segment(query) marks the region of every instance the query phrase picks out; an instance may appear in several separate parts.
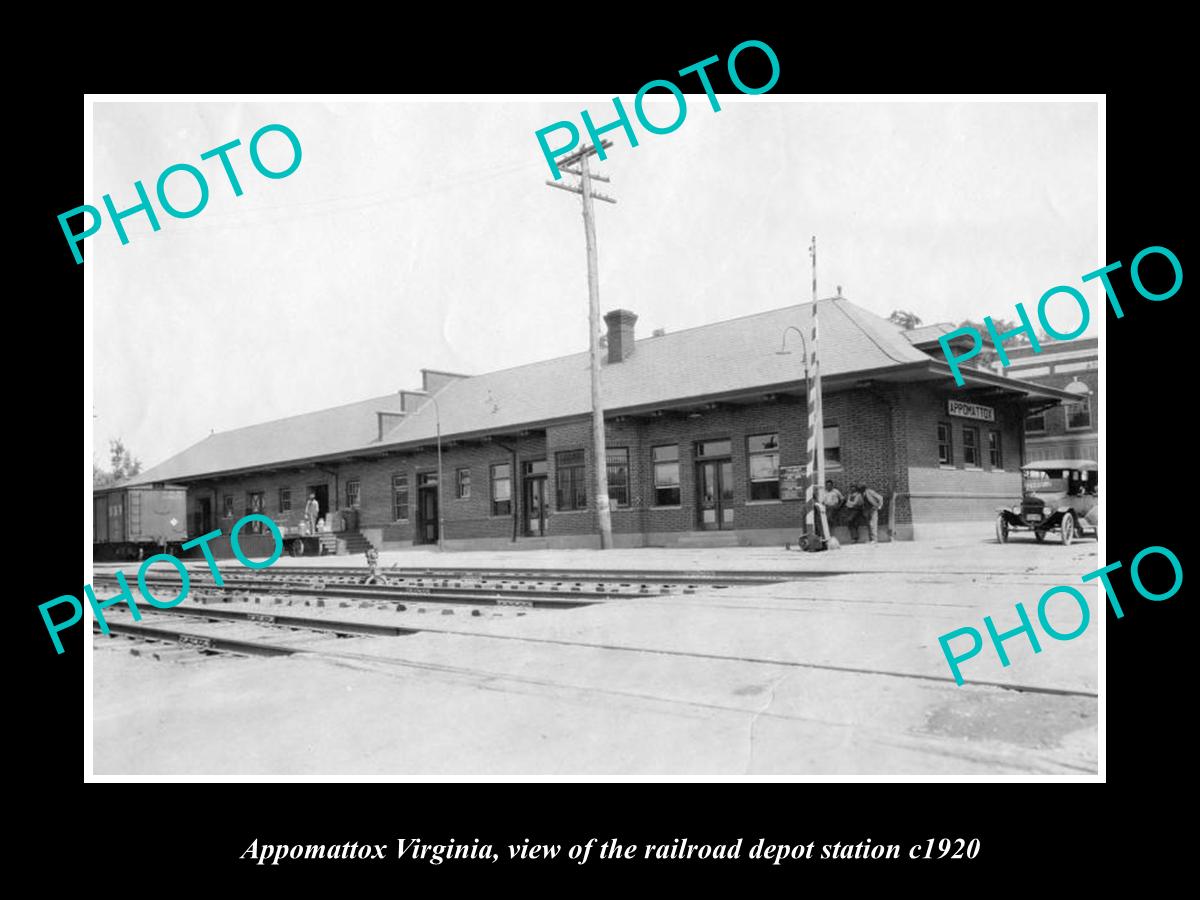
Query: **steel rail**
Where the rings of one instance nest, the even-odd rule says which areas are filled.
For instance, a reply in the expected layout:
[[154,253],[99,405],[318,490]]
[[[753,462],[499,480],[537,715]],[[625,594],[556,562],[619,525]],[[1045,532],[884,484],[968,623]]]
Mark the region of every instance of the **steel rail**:
[[[468,631],[427,627],[401,629],[402,634],[426,633],[564,646],[572,646],[626,652],[820,670],[906,679],[957,685],[953,677],[862,667],[812,663],[792,660],[600,643],[567,639]],[[976,687],[991,687],[1021,692],[1061,696],[1077,696],[1096,700],[1097,692],[982,680],[972,680],[966,683]],[[223,618],[263,624],[283,624],[264,622],[262,617],[248,611],[222,610]],[[322,619],[322,627],[316,630],[339,633],[353,633],[348,629],[361,624]],[[383,664],[408,665],[409,660],[362,654],[348,654],[354,658]],[[156,613],[184,615],[203,619],[211,610],[186,610],[176,607],[168,610],[155,610]],[[152,637],[169,640],[174,632],[118,623],[123,629],[138,628]],[[347,656],[342,652],[332,653],[316,648],[277,648],[290,654],[303,653],[319,655]],[[93,621],[94,633],[98,633],[98,624]],[[110,630],[115,632],[118,626],[110,625]],[[229,639],[219,639],[231,643],[240,643]],[[202,640],[208,636],[191,635]],[[256,643],[241,641],[249,646]]]

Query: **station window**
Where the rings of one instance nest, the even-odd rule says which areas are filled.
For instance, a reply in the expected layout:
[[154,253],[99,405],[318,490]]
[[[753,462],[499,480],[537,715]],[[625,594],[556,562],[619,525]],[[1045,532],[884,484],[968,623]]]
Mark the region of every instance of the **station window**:
[[1091,427],[1091,420],[1090,397],[1085,397],[1081,401],[1066,404],[1066,426],[1068,430],[1083,430]]
[[[246,514],[263,514],[264,508],[264,493],[260,491],[255,492],[247,492],[247,501]],[[264,523],[260,520],[255,520],[247,524],[245,528],[248,533],[258,534],[262,534],[264,530]]]
[[224,497],[224,514],[226,518],[232,518],[234,513],[234,507],[235,499],[233,494],[226,494]]
[[546,460],[530,460],[522,463],[522,475],[525,477],[545,477],[548,473],[548,465]]
[[659,506],[679,506],[681,502],[680,489],[679,445],[652,447],[652,455],[654,482],[654,505]]
[[981,468],[979,437],[979,428],[964,425],[962,430],[964,461],[965,467],[976,468]]
[[842,469],[842,461],[840,441],[840,431],[838,425],[834,424],[825,426],[823,430],[825,465],[827,469]]
[[939,422],[937,426],[938,459],[939,465],[948,466],[952,466],[953,462],[951,432],[951,426],[947,423],[943,423]]
[[608,493],[611,501],[618,507],[626,507],[630,506],[629,481],[629,461],[627,448],[610,448],[606,452]]
[[991,468],[998,470],[1003,468],[1001,432],[993,430],[988,433],[988,440],[989,460]]
[[279,507],[279,511],[282,513],[291,511],[291,491],[287,488],[280,488],[278,493]]
[[699,458],[730,456],[731,452],[731,441],[727,440],[718,440],[716,441],[704,441],[696,443],[696,457]]
[[777,434],[750,435],[747,440],[748,449],[750,486],[749,497],[750,501],[779,499],[779,443]]
[[360,508],[361,490],[360,480],[352,480],[346,482],[346,504],[348,508],[356,509]]
[[512,515],[511,487],[511,466],[507,464],[493,464],[491,468],[491,515],[496,516]]
[[1045,418],[1044,412],[1035,415],[1031,415],[1026,418],[1025,425],[1026,434],[1037,434],[1044,433],[1046,429]]
[[470,468],[460,468],[456,470],[455,483],[455,495],[456,499],[469,499],[471,488],[471,472]]
[[393,521],[402,522],[407,521],[409,516],[409,487],[407,474],[397,474],[392,476]]
[[585,509],[587,505],[585,459],[584,450],[576,450],[556,453],[556,505],[558,510],[568,510]]

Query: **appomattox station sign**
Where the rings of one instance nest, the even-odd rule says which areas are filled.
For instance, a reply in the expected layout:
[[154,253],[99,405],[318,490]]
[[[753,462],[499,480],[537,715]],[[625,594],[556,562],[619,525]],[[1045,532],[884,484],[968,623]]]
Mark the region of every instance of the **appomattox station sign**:
[[995,422],[995,411],[992,407],[955,400],[948,400],[948,415],[991,422]]

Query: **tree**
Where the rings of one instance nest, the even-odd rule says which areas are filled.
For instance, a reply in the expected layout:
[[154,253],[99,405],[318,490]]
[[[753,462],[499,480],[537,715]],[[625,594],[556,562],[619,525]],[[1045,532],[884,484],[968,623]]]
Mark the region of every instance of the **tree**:
[[[995,350],[985,345],[972,363],[978,367],[990,368],[998,365],[999,357]],[[993,326],[997,334],[1010,332],[1019,327],[1020,323],[993,317]],[[974,329],[984,338],[990,340],[989,329],[985,323],[969,320],[965,320],[956,327],[969,327]],[[1005,340],[1007,345],[1026,345],[1030,343],[1027,333],[1023,331]]]
[[105,470],[93,461],[93,474],[94,486],[99,487],[114,485],[140,474],[142,465],[140,460],[133,456],[124,445],[121,438],[109,440],[110,452],[111,470]]
[[[998,334],[1012,331],[1020,327],[1020,323],[993,317],[993,327]],[[976,329],[983,337],[989,337],[989,329],[985,323],[969,320],[965,320],[956,327],[970,327]],[[1029,339],[1027,333],[1024,331],[1009,338],[1005,343],[1020,344],[1029,344]]]
[[906,330],[910,330],[919,327],[922,323],[922,319],[913,312],[897,309],[892,312],[889,317],[889,321],[900,326]]

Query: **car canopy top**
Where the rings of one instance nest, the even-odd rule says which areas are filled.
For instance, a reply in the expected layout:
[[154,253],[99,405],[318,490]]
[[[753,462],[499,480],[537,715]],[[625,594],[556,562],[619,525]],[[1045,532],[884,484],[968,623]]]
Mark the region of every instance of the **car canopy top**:
[[1098,463],[1093,460],[1086,460],[1082,459],[1070,460],[1062,459],[1058,460],[1046,460],[1028,463],[1020,467],[1022,471],[1044,471],[1062,469],[1070,469],[1082,471],[1093,471],[1098,469]]

